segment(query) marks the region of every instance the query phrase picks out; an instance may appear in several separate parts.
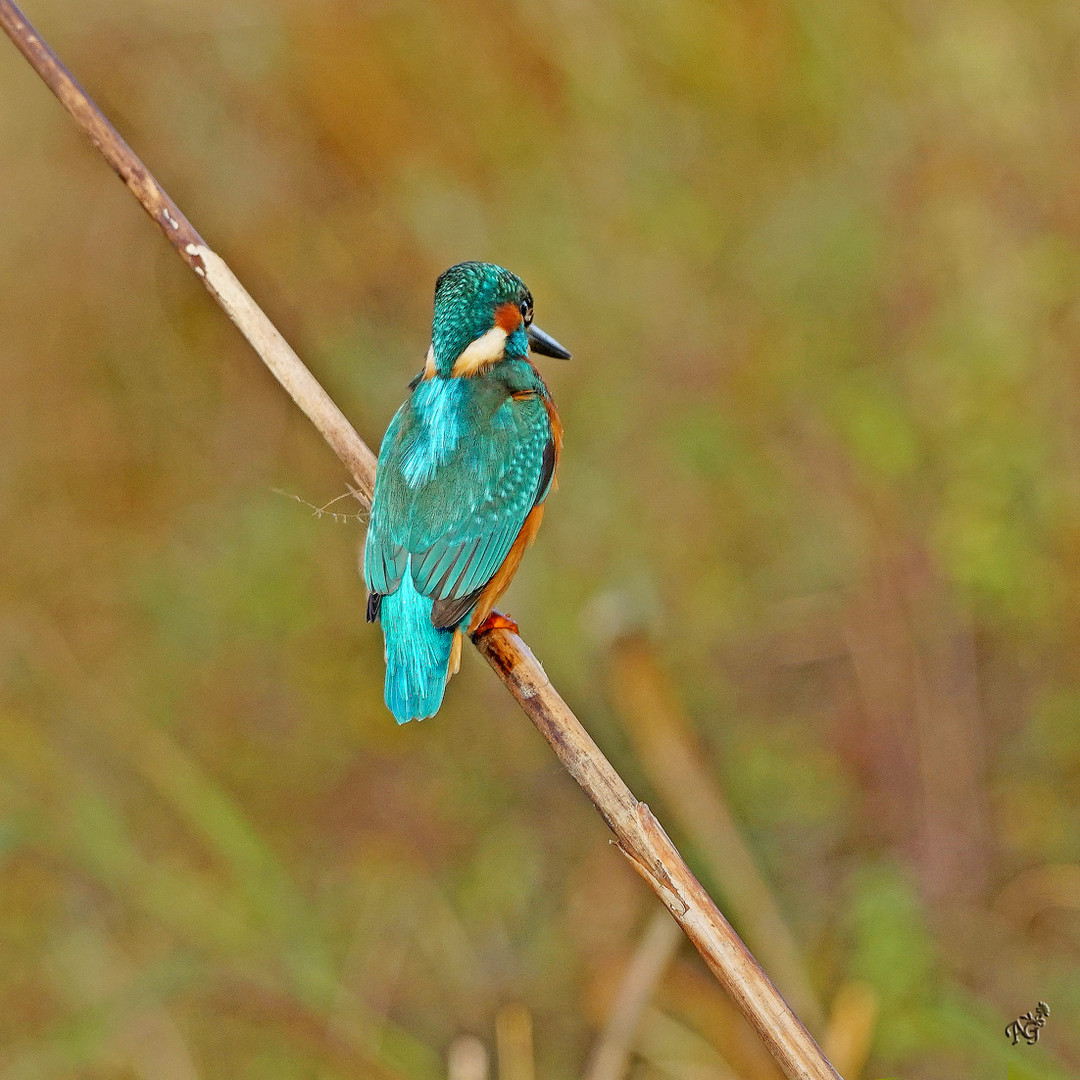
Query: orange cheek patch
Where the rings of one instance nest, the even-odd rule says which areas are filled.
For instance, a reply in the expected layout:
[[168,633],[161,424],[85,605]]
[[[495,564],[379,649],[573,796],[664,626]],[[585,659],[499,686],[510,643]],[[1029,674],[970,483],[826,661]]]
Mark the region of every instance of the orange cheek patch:
[[519,329],[523,321],[519,308],[513,303],[504,303],[497,308],[495,314],[495,325],[504,330],[508,336]]

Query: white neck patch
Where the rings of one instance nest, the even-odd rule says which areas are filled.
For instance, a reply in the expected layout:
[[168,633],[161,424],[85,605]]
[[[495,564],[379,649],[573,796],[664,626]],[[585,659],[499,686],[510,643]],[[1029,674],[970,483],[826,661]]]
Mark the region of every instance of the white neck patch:
[[508,332],[496,324],[484,334],[470,343],[455,361],[451,374],[455,377],[475,375],[503,359]]

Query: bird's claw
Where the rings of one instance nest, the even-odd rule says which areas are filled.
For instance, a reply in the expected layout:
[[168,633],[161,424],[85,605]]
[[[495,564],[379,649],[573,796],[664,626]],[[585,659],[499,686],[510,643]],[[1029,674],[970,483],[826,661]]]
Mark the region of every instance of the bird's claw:
[[512,619],[496,611],[492,611],[482,623],[470,635],[475,639],[497,629],[504,629],[519,635],[519,627]]

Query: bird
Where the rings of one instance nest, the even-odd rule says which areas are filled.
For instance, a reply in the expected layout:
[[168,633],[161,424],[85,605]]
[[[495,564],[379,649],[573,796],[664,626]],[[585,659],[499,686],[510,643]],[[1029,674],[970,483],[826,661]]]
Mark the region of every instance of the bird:
[[564,431],[551,394],[528,353],[570,360],[571,353],[533,323],[533,295],[518,276],[494,263],[471,261],[454,265],[437,277],[431,339],[422,371],[409,383],[410,395],[394,415],[381,444],[363,560],[368,622],[381,622],[386,666],[384,698],[398,724],[433,716],[441,706],[447,682],[460,666],[463,631],[474,637],[500,627],[518,632],[513,621],[493,610],[539,530],[546,499],[555,485]]

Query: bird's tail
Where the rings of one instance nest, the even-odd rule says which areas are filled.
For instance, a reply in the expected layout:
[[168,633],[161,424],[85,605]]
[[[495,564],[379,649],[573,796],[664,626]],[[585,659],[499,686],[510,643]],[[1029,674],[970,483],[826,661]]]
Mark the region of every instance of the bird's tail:
[[454,632],[435,628],[431,623],[432,600],[419,594],[413,584],[411,574],[407,567],[399,587],[382,599],[380,615],[384,633],[386,660],[385,702],[399,724],[432,716],[438,710],[443,698],[455,636]]

